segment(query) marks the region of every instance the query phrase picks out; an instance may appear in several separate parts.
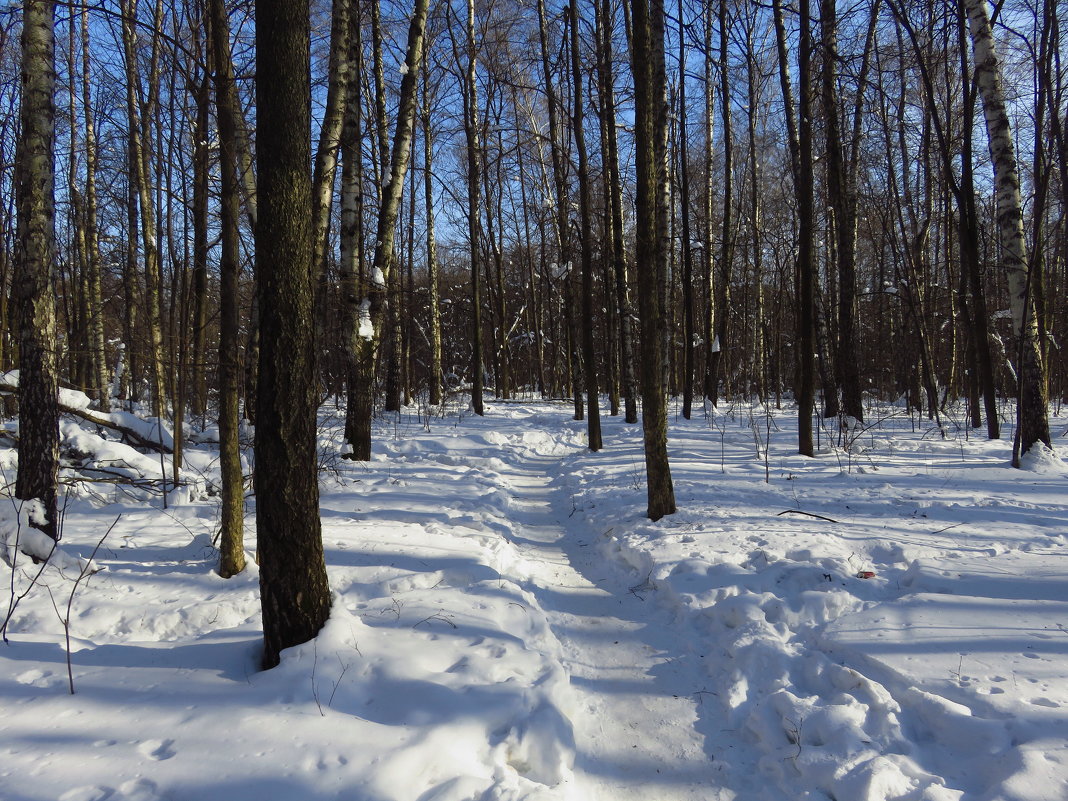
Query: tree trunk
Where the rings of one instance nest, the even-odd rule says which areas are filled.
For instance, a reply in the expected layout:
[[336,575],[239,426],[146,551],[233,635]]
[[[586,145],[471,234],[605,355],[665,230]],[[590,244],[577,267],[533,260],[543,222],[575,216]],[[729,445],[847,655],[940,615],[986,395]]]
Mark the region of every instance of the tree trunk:
[[[162,323],[160,287],[161,272],[155,209],[148,168],[149,162],[144,126],[147,114],[143,113],[140,84],[141,80],[137,56],[137,0],[122,0],[122,35],[126,73],[127,111],[133,173],[130,178],[136,188],[144,256],[146,323],[148,330],[149,356],[151,367],[153,415],[160,417],[164,414],[166,395],[164,377]],[[152,112],[154,89],[144,104],[145,110]],[[158,76],[154,74],[150,76],[150,90],[158,81]]]
[[221,251],[219,268],[220,276],[219,401],[220,461],[222,485],[219,575],[227,579],[241,572],[245,566],[243,541],[244,487],[239,441],[240,340],[238,287],[240,270],[239,249],[239,184],[236,161],[237,123],[225,99],[232,90],[233,75],[229,68],[229,42],[225,0],[210,0],[210,34],[215,66],[215,90],[218,116],[221,183],[220,194],[220,227]]
[[50,0],[25,0],[23,11],[20,123],[22,131],[16,146],[16,187],[17,225],[15,275],[12,291],[19,314],[19,429],[18,466],[15,497],[25,502],[34,501],[40,504],[39,514],[30,514],[31,524],[53,539],[59,539],[57,497],[59,429],[58,424],[58,389],[56,355],[56,316],[51,276],[55,249],[54,152],[55,130],[55,85],[54,34],[55,4]]
[[428,84],[429,72],[424,62],[423,73],[423,99],[421,111],[424,151],[424,186],[425,200],[427,277],[429,292],[429,331],[430,335],[429,402],[433,407],[442,404],[442,346],[440,300],[435,224],[433,181],[433,142],[430,112],[430,94]]
[[[863,413],[857,345],[858,332],[855,319],[856,297],[856,274],[855,253],[857,205],[853,179],[854,163],[847,163],[843,149],[837,85],[837,19],[836,0],[822,0],[820,22],[824,55],[822,75],[828,204],[833,215],[835,241],[834,254],[837,258],[838,294],[838,326],[835,358],[836,382],[841,393],[842,410],[846,416],[862,422]],[[857,91],[863,95],[863,84]]]
[[797,263],[798,287],[797,305],[798,323],[797,347],[798,373],[797,395],[799,427],[798,451],[801,455],[814,456],[813,426],[812,419],[815,402],[815,273],[813,254],[814,196],[811,103],[811,45],[809,0],[800,0],[799,10],[801,35],[799,45],[798,171],[797,195],[799,228],[799,237]]
[[702,391],[706,416],[718,401],[718,344],[715,340],[716,316],[719,312],[714,249],[714,230],[715,172],[713,168],[715,154],[714,147],[715,100],[714,61],[712,54],[713,9],[711,3],[706,3],[702,11],[702,22],[704,49],[704,153],[706,168],[703,196],[705,224],[703,235],[704,253],[704,282],[706,297],[705,312],[702,319],[704,346],[704,373],[702,383]]
[[325,290],[329,244],[329,225],[333,198],[344,109],[349,88],[348,83],[350,72],[343,63],[349,52],[348,38],[350,34],[349,14],[353,4],[350,0],[339,0],[332,4],[330,47],[326,104],[316,152],[313,180],[313,206],[315,262],[313,266],[316,281],[317,303],[316,315],[317,332],[325,331]]
[[[193,302],[192,325],[192,342],[191,409],[195,418],[206,415],[208,394],[207,379],[208,274],[209,226],[208,212],[210,167],[209,160],[211,77],[206,73],[195,90],[196,114],[194,124],[193,165],[193,194],[191,211],[193,227],[193,251],[192,286]],[[217,71],[222,69],[218,56],[213,54],[208,60]],[[206,47],[209,51],[215,47],[210,41]],[[222,33],[229,42],[227,29]],[[213,28],[210,35],[216,36]],[[216,0],[209,0],[213,6]]]
[[572,124],[578,160],[580,247],[582,266],[582,342],[587,411],[588,448],[592,451],[598,451],[602,448],[597,367],[594,330],[594,297],[590,181],[584,129],[584,96],[579,45],[578,23],[579,19],[578,0],[570,0],[572,73],[575,86]]
[[636,198],[636,236],[640,291],[643,423],[648,502],[647,516],[654,521],[675,511],[675,500],[667,452],[666,393],[661,369],[664,333],[662,300],[658,285],[661,273],[667,270],[667,254],[664,248],[668,220],[660,199],[660,185],[665,182],[667,119],[664,55],[664,0],[631,0],[633,32],[631,56],[635,87]]
[[[679,125],[678,148],[679,156],[681,241],[683,269],[682,285],[683,307],[683,418],[691,419],[694,390],[695,352],[695,308],[693,278],[693,263],[691,243],[688,141],[687,142],[686,48],[685,37],[679,35],[679,98],[678,107]],[[678,7],[680,34],[684,24],[684,9],[683,0],[679,0]]]
[[97,144],[95,127],[92,116],[88,12],[84,9],[80,14],[80,30],[82,57],[82,101],[85,120],[86,172],[85,209],[85,219],[88,277],[89,343],[93,376],[91,396],[96,400],[98,407],[103,411],[110,410],[109,384],[105,348],[102,289],[102,275],[97,208]]
[[1013,464],[1019,467],[1019,457],[1039,441],[1052,448],[1048,417],[1048,407],[1032,288],[1032,277],[1028,271],[1019,175],[1008,112],[1006,108],[1000,62],[994,44],[986,0],[963,0],[968,15],[974,54],[976,82],[982,99],[994,176],[998,234],[1001,246],[1002,267],[1007,276],[1013,325],[1017,337],[1018,417],[1017,443],[1014,447]]
[[482,326],[480,263],[481,259],[479,244],[481,236],[480,211],[480,144],[476,76],[476,64],[475,13],[474,0],[467,0],[466,38],[465,42],[466,64],[464,71],[464,125],[467,143],[468,193],[468,223],[471,288],[471,371],[472,375],[471,404],[472,410],[480,416],[484,414],[483,393]]
[[[396,125],[390,158],[390,173],[382,193],[372,269],[372,282],[377,283],[383,277],[389,292],[390,313],[389,317],[392,346],[390,357],[390,379],[386,409],[399,412],[402,380],[400,373],[403,343],[400,308],[402,279],[394,264],[394,247],[396,222],[399,211],[414,133],[418,78],[422,68],[428,0],[416,0],[408,32],[406,59],[404,63]],[[375,323],[376,336],[380,331],[381,326],[372,304],[372,319]]]
[[624,403],[624,418],[627,423],[636,423],[638,419],[637,407],[638,385],[633,352],[634,335],[633,330],[634,310],[631,302],[623,221],[623,199],[619,166],[612,39],[612,14],[609,0],[600,0],[602,63],[603,68],[601,110],[606,132],[607,201],[611,218],[611,250],[615,283],[615,298],[619,320],[619,350],[621,386]]
[[256,95],[259,124],[257,155],[261,205],[256,235],[256,266],[261,288],[259,325],[261,332],[254,475],[257,495],[257,529],[264,636],[263,667],[277,666],[282,650],[314,638],[329,616],[331,602],[321,539],[316,441],[317,389],[315,379],[313,325],[311,185],[309,23],[308,0],[256,0]]
[[720,0],[718,6],[719,12],[720,40],[719,45],[720,63],[719,67],[723,163],[723,199],[720,242],[718,258],[720,274],[716,290],[716,324],[709,368],[710,374],[709,383],[714,391],[718,391],[723,365],[724,350],[728,339],[728,310],[731,304],[731,288],[733,269],[733,140],[732,107],[729,96],[730,89],[729,64],[729,14],[726,0]]
[[359,461],[369,461],[371,457],[371,426],[374,396],[374,333],[370,315],[370,308],[373,286],[366,294],[361,284],[367,279],[363,245],[364,234],[363,169],[361,142],[364,132],[362,111],[363,91],[358,69],[362,52],[362,17],[357,9],[350,16],[349,53],[342,67],[348,70],[350,91],[345,106],[340,150],[342,163],[339,278],[341,298],[341,338],[347,397],[345,439],[350,449],[349,458]]

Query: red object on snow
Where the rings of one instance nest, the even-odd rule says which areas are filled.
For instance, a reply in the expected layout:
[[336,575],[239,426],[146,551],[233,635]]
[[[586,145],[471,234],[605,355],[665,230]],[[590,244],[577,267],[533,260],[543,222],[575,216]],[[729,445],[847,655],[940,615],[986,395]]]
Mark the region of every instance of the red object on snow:
[[864,579],[869,579],[874,578],[876,572],[868,570],[860,570],[856,575],[857,578]]

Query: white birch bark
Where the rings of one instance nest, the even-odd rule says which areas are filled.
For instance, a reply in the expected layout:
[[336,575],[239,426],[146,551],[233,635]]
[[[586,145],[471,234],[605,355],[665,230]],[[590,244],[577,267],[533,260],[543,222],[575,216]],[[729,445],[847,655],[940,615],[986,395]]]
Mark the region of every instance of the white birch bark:
[[1039,441],[1051,446],[1046,394],[1026,249],[1019,171],[1012,138],[1011,124],[1006,106],[1001,65],[996,49],[986,0],[962,0],[969,22],[975,65],[975,78],[982,101],[994,174],[998,234],[1001,247],[1001,259],[1008,285],[1013,325],[1017,340],[1019,394],[1018,401],[1019,425],[1017,435],[1018,450],[1014,448],[1014,464],[1018,464],[1018,455]]

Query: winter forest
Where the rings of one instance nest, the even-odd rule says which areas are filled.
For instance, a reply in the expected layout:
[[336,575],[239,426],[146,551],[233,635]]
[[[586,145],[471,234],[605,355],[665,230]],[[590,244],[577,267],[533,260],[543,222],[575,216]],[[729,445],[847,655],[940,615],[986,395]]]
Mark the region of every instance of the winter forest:
[[23,0],[0,9],[0,569],[0,801],[698,801],[1061,801],[1068,796],[1068,412],[1068,86],[1056,0],[270,0]]

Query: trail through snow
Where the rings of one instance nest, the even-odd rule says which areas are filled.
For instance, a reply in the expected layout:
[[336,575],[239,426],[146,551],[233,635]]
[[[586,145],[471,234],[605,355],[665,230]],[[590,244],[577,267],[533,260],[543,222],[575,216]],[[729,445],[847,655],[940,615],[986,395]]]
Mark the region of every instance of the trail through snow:
[[529,448],[513,466],[499,474],[505,489],[513,495],[516,533],[510,536],[529,566],[529,586],[563,647],[563,662],[570,675],[575,705],[572,716],[576,745],[573,779],[577,797],[591,801],[716,801],[714,756],[706,753],[697,727],[701,680],[690,662],[689,647],[666,611],[655,607],[650,588],[635,584],[632,576],[604,558],[597,547],[597,536],[574,511],[558,456],[544,456]]

